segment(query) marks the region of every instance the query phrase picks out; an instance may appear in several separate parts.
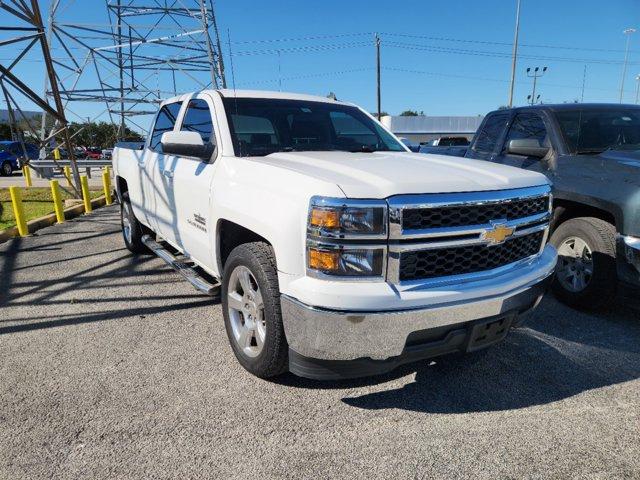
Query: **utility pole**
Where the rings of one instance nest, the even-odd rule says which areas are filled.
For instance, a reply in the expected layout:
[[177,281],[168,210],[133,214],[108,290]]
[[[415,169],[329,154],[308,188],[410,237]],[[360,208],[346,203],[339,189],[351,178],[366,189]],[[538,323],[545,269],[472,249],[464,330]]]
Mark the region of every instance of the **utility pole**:
[[586,79],[587,69],[587,65],[584,65],[583,76],[582,88],[581,95],[581,103],[584,103],[584,94]]
[[546,66],[541,69],[538,67],[533,68],[535,69],[529,68],[526,69],[527,75],[529,78],[533,78],[533,83],[532,94],[527,97],[530,99],[530,104],[533,105],[537,102],[537,99],[539,99],[540,95],[536,98],[536,90],[537,78],[541,77],[548,71]]
[[629,49],[630,41],[631,34],[636,32],[636,29],[632,28],[626,28],[623,32],[626,36],[626,42],[625,55],[624,59],[622,76],[620,90],[619,103],[622,103],[623,99],[625,78],[626,74],[628,58]]
[[635,104],[638,104],[639,102],[640,90],[640,74],[638,74],[635,79],[636,79],[637,84],[636,91]]
[[520,6],[521,0],[517,0],[516,17],[515,30],[513,47],[512,58],[511,79],[510,83],[509,98],[508,106],[512,108],[513,100],[513,96],[515,80],[515,75],[517,59],[518,39],[519,34],[520,12]]
[[376,56],[377,87],[377,117],[380,122],[381,119],[381,77],[380,54],[380,37],[376,32],[375,36]]

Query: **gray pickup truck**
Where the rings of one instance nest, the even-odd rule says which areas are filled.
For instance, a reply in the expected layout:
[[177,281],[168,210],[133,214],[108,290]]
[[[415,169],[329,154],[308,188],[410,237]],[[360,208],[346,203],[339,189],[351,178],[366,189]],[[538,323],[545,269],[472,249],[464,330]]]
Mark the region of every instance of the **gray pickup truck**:
[[517,108],[494,111],[488,114],[478,130],[465,156],[542,172],[552,181],[554,195],[551,243],[558,249],[559,256],[553,290],[560,299],[573,306],[585,308],[598,308],[606,304],[621,286],[640,287],[640,106],[612,104],[561,104]]

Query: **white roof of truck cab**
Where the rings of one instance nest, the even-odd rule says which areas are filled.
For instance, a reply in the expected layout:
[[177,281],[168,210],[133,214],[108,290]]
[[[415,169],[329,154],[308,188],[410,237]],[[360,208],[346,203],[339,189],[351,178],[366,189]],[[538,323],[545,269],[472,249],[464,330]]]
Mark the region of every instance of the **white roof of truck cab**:
[[[224,97],[231,98],[253,98],[276,99],[298,100],[351,105],[350,103],[337,101],[327,97],[295,93],[275,91],[249,90],[219,89],[221,90],[205,90],[201,91],[213,93],[218,92]],[[187,93],[164,100],[161,104],[171,103],[177,101],[184,100],[184,98],[200,92]]]

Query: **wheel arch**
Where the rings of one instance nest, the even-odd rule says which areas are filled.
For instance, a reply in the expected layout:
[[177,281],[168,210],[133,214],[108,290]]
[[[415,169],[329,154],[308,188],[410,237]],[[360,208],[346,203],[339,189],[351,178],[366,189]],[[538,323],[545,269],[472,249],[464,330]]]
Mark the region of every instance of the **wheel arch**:
[[560,225],[570,219],[582,217],[592,217],[597,218],[617,227],[617,220],[615,215],[609,211],[605,209],[578,201],[563,199],[554,199],[554,206],[553,215],[551,223],[551,230],[553,231]]
[[254,242],[263,242],[273,247],[273,243],[263,236],[246,227],[227,219],[222,218],[218,220],[216,227],[216,237],[215,244],[217,255],[216,254],[217,265],[221,276],[227,259],[233,249],[242,244]]

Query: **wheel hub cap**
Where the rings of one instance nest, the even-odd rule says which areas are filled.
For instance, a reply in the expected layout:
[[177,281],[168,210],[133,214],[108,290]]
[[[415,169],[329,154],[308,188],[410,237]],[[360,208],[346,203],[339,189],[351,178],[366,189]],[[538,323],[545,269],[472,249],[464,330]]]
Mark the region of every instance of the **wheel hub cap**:
[[578,237],[569,237],[562,242],[558,248],[558,263],[556,269],[556,276],[561,285],[567,290],[576,293],[585,289],[591,281],[593,274],[593,256],[592,251],[588,244],[582,239]]

